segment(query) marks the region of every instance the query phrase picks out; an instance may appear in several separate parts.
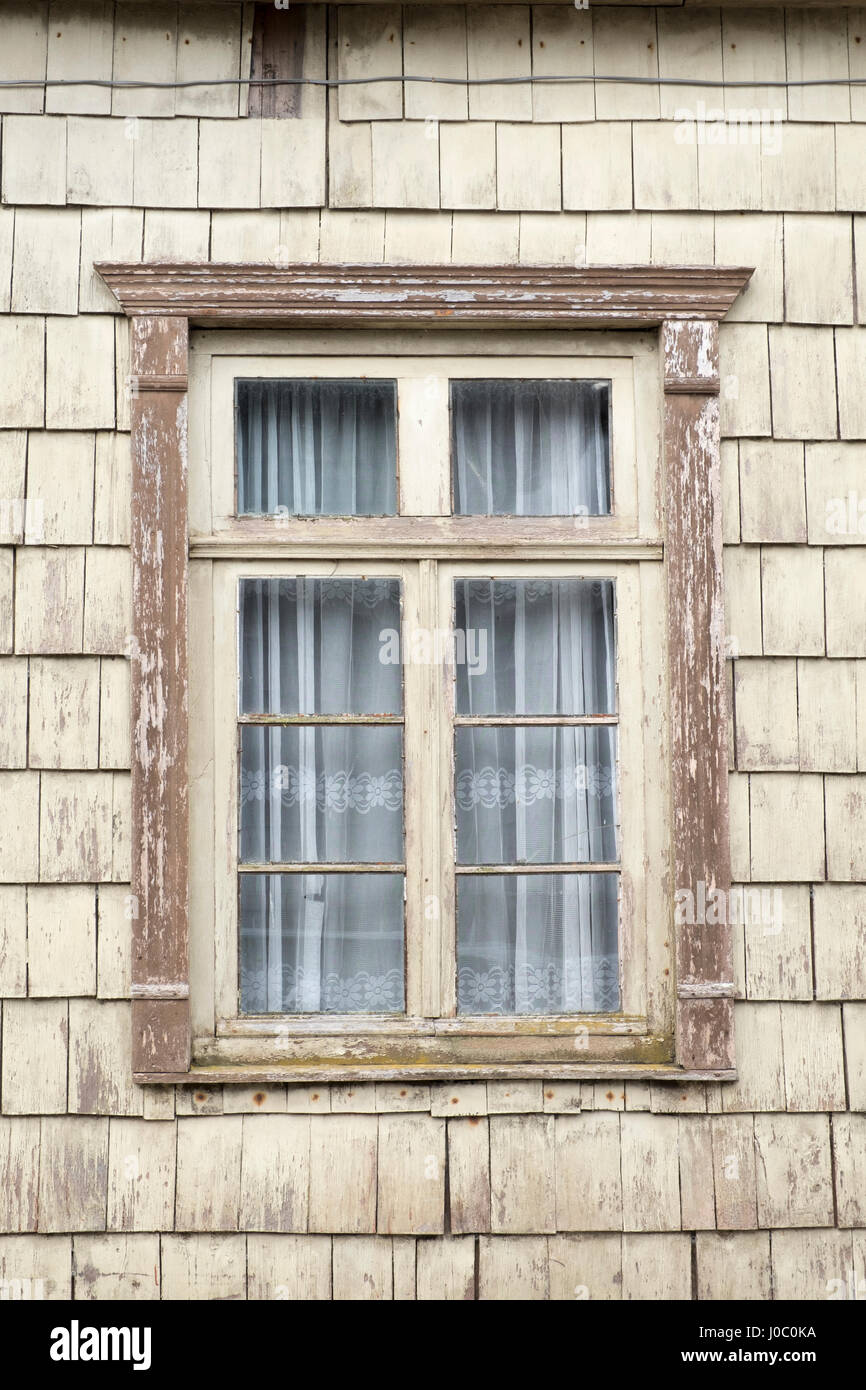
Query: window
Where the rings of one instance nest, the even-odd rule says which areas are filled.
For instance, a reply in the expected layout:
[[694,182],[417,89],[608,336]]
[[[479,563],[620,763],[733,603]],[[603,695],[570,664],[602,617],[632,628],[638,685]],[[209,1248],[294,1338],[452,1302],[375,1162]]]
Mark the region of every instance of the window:
[[[626,1060],[654,1046],[663,1032],[665,979],[647,980],[666,950],[660,938],[667,812],[663,710],[649,695],[664,652],[662,554],[655,522],[659,445],[655,342],[594,339],[578,346],[570,335],[534,334],[491,355],[489,337],[439,338],[433,355],[416,339],[393,357],[383,336],[331,334],[326,352],[301,333],[269,336],[252,351],[238,334],[194,338],[192,512],[202,517],[202,538],[192,536],[192,627],[199,671],[213,670],[213,721],[192,719],[193,765],[213,772],[193,779],[194,862],[218,932],[194,929],[210,915],[193,892],[194,950],[214,973],[214,1012],[194,996],[194,1019],[211,1057],[232,1063],[255,1043],[276,1059],[288,1050],[325,1065],[370,1049],[399,1060],[423,1053],[454,1065],[478,1066],[500,1047],[520,1063],[566,1062],[607,1049]],[[658,853],[648,872],[642,859],[653,843]]]
[[[733,1077],[732,939],[728,920],[703,924],[673,913],[674,892],[699,899],[730,886],[721,560],[717,325],[752,272],[722,267],[437,268],[127,264],[97,266],[131,321],[133,644],[132,1074],[141,1082],[477,1078],[726,1079]],[[367,973],[376,984],[328,1002],[329,979]],[[373,671],[363,654],[373,631],[387,672]],[[241,951],[262,976],[242,992]]]

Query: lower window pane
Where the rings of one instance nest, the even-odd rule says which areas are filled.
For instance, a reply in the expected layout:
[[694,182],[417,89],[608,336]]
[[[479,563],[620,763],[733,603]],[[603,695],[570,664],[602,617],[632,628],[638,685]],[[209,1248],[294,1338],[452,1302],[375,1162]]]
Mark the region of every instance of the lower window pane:
[[404,1011],[404,880],[401,874],[242,874],[240,880],[240,1009],[242,1013],[399,1013]]
[[565,727],[459,727],[456,737],[457,858],[460,864],[587,863],[615,862],[617,858],[616,730],[613,726]]
[[339,726],[243,727],[240,794],[240,862],[400,863],[403,859],[402,727],[396,725],[377,727]]
[[618,874],[507,874],[459,875],[457,880],[458,1012],[462,1014],[534,1015],[616,1011],[620,1007],[618,972]]

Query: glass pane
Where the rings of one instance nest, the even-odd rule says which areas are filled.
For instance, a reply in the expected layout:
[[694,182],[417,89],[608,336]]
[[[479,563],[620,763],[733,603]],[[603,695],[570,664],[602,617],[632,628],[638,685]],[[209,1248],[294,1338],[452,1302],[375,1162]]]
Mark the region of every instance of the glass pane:
[[591,863],[617,862],[616,728],[612,727],[511,727],[458,728],[456,737],[457,860],[462,864]]
[[242,1013],[401,1013],[404,1008],[404,977],[403,876],[399,874],[244,874],[240,882],[240,1008]]
[[241,579],[240,588],[241,713],[277,714],[399,714],[403,706],[399,641],[400,625],[400,585],[397,579],[292,579]]
[[591,715],[615,713],[614,581],[609,579],[520,580],[456,579],[456,704],[458,715]]
[[565,515],[605,515],[610,513],[610,382],[582,380],[455,380],[451,384],[452,455],[454,475],[454,509],[456,514]]
[[547,1014],[618,1011],[619,1007],[617,940],[618,932],[618,874],[518,875],[458,876],[458,1012],[462,1014]]
[[243,863],[283,862],[288,863],[400,863],[403,857],[402,806],[402,726],[278,727],[244,726],[241,731],[240,858]]
[[307,380],[237,379],[235,385],[239,514],[273,514],[279,509],[291,515],[394,515],[396,499],[396,382],[384,380]]

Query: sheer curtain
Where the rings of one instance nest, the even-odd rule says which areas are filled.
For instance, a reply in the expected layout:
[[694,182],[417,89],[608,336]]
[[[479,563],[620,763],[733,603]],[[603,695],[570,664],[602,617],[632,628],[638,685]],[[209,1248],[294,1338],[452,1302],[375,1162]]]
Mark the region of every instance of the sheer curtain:
[[[241,1006],[243,1012],[395,1012],[403,1009],[403,873],[240,872]],[[243,724],[241,730],[240,865],[401,863],[403,854],[401,725]],[[291,579],[241,580],[242,715],[400,714],[402,701],[400,663],[383,660],[382,631],[399,631],[399,588],[397,580]]]
[[387,380],[293,379],[237,379],[235,385],[238,479],[238,511],[242,514],[273,514],[280,508],[290,515],[393,515],[396,496],[396,382]]
[[610,512],[610,382],[600,380],[456,380],[451,382],[452,441],[456,464],[454,477],[455,511],[462,514],[547,515],[604,515]]
[[[457,580],[456,619],[483,658],[474,673],[466,664],[457,667],[457,714],[489,717],[491,724],[456,729],[457,863],[472,866],[618,863],[616,726],[496,725],[496,716],[613,715],[615,711],[614,581],[561,580]],[[618,877],[617,873],[499,874],[458,874],[458,1008],[461,1013],[562,1013],[618,1009]]]

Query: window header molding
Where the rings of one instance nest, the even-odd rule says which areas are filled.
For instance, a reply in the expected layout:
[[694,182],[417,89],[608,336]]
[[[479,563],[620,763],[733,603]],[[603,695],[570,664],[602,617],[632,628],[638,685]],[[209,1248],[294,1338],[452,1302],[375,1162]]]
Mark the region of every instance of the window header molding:
[[669,662],[673,889],[728,899],[730,884],[720,482],[718,324],[752,274],[749,269],[720,267],[506,268],[98,263],[96,267],[131,320],[132,539],[134,631],[132,668],[133,932],[132,988],[133,1072],[136,1082],[310,1082],[474,1077],[574,1079],[717,1080],[734,1078],[732,930],[726,914],[719,924],[674,923],[676,986],[675,1052],[622,1064],[497,1064],[469,1067],[356,1063],[314,1068],[293,1064],[197,1065],[191,1055],[189,961],[188,648],[187,372],[190,325],[256,327],[352,326],[658,328],[663,360],[665,557]]
[[540,267],[341,265],[300,264],[285,267],[267,264],[131,264],[99,263],[95,265],[127,315],[155,314],[186,317],[192,325],[277,324],[286,328],[349,325],[581,327],[657,327],[667,319],[716,320],[723,318],[753,273],[749,268],[616,266]]

